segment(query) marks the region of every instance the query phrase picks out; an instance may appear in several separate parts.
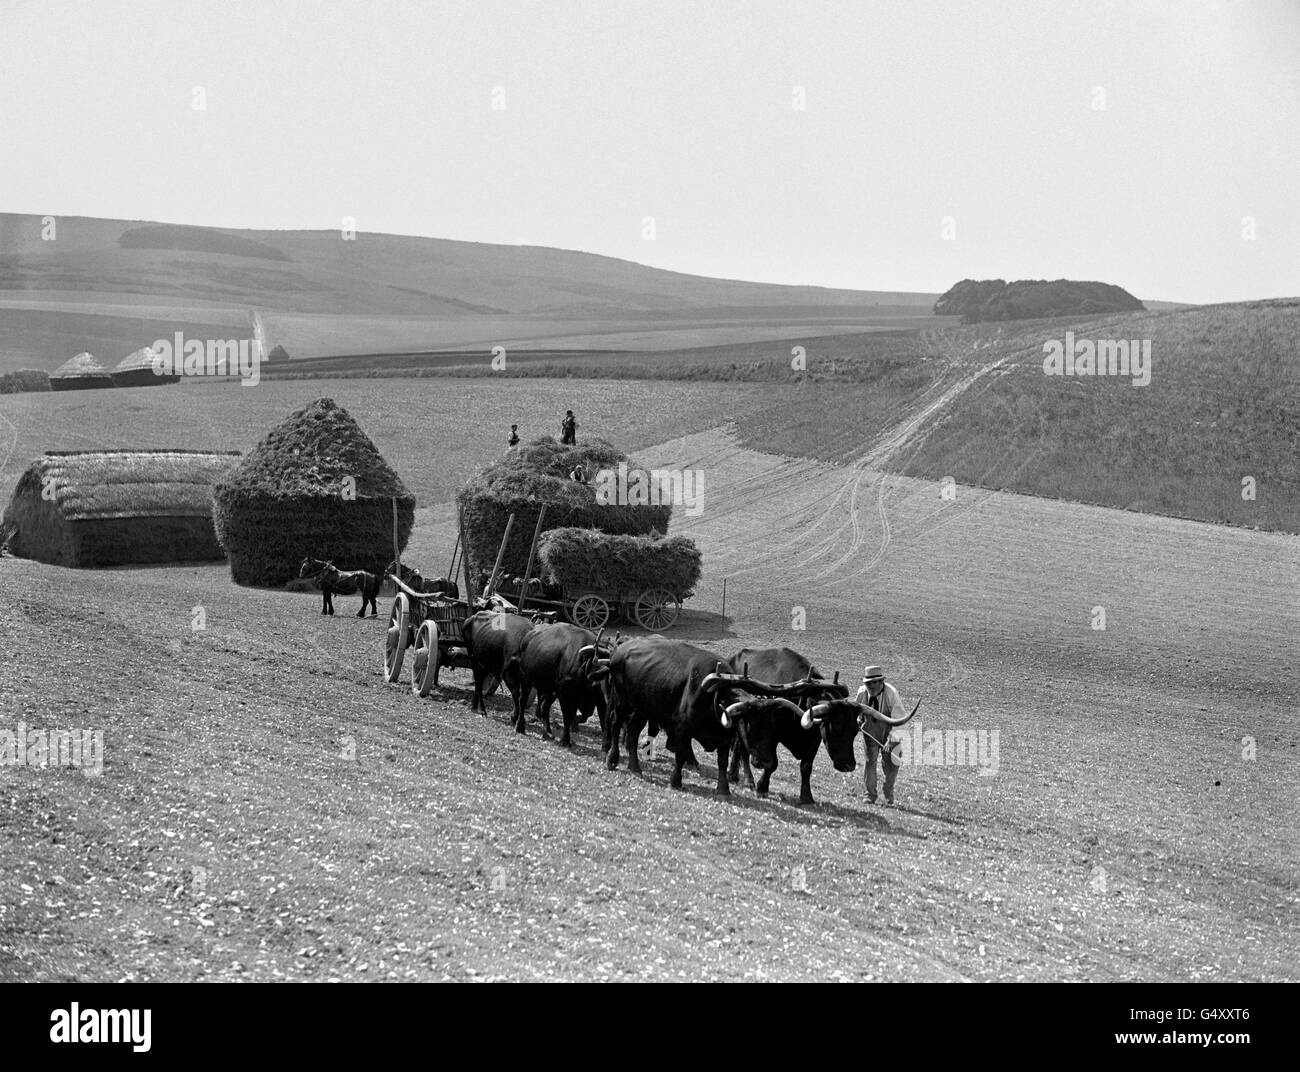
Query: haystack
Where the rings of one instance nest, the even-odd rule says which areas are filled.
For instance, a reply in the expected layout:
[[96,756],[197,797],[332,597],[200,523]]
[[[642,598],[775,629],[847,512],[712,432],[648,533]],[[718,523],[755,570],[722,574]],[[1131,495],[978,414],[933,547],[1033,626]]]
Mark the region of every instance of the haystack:
[[212,486],[234,468],[240,455],[177,450],[147,451],[50,452],[35,460],[20,478],[0,526],[13,554],[54,564],[84,568],[127,564],[220,559],[224,556],[213,528]]
[[81,352],[50,374],[50,385],[52,390],[69,390],[111,388],[114,384],[111,376],[105,367],[88,352]]
[[398,499],[398,544],[404,549],[413,526],[415,499],[352,417],[332,400],[324,397],[299,410],[272,431],[214,491],[216,532],[230,559],[233,581],[244,585],[279,586],[296,577],[304,557],[332,560],[339,569],[381,570],[392,557],[392,498]]
[[692,594],[700,578],[702,557],[694,542],[683,536],[660,538],[609,534],[580,528],[559,528],[545,532],[539,541],[538,556],[543,580],[548,584],[564,587],[571,595],[587,591],[619,593],[631,598],[648,589],[665,588],[684,599]]
[[155,354],[151,347],[143,347],[124,357],[112,370],[111,377],[115,386],[120,387],[143,386],[154,386],[179,382],[180,376],[175,374],[161,375],[155,372],[153,365]]
[[596,485],[580,483],[569,478],[569,473],[580,463],[592,481],[601,469],[615,469],[623,462],[632,470],[637,466],[613,445],[597,439],[576,447],[563,446],[551,438],[544,438],[514,451],[476,475],[458,492],[472,572],[492,569],[510,513],[516,516],[503,561],[504,573],[521,575],[527,567],[528,553],[542,504],[547,507],[542,531],[567,527],[593,529],[614,534],[647,535],[653,531],[666,534],[671,516],[671,506],[601,504],[596,501]]

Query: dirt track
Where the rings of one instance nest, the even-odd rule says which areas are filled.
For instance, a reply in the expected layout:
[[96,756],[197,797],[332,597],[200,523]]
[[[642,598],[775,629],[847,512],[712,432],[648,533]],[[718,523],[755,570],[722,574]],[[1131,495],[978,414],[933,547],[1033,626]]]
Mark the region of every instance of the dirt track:
[[[812,781],[819,807],[797,808],[797,767],[785,756],[767,802],[746,791],[715,800],[711,755],[679,794],[666,788],[670,761],[660,754],[642,777],[605,771],[587,727],[575,753],[510,731],[502,704],[488,720],[468,714],[463,671],[433,703],[380,682],[380,622],[352,618],[354,599],[323,620],[311,598],[233,588],[223,566],[113,572],[90,575],[5,559],[0,609],[5,725],[103,727],[107,762],[99,780],[66,771],[0,770],[0,978],[208,978],[1299,979],[1296,707],[1300,704],[1300,539],[959,488],[949,503],[934,484],[741,451],[719,430],[640,452],[645,462],[704,468],[706,510],[673,526],[701,542],[708,575],[677,634],[728,654],[742,644],[787,643],[853,680],[865,660],[882,662],[906,700],[921,695],[924,727],[1000,731],[997,774],[966,766],[904,768],[892,810],[868,804],[859,775],[836,775],[822,755]],[[421,512],[408,560],[445,563],[450,528],[446,507]],[[193,606],[205,608],[206,630],[191,630]],[[793,607],[804,607],[807,630],[791,630]],[[1106,608],[1106,630],[1090,628],[1095,605]],[[725,576],[729,621],[717,616]]]

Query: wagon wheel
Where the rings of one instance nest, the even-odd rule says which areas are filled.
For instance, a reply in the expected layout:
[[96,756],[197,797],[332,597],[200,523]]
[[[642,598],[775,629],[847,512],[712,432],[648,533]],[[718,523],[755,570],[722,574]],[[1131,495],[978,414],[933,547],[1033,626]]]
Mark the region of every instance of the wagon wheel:
[[408,640],[408,633],[410,617],[410,607],[409,600],[405,593],[399,592],[395,598],[391,609],[385,638],[384,669],[385,678],[388,683],[394,683],[398,681]]
[[411,683],[412,692],[422,698],[428,696],[432,690],[438,673],[440,660],[438,629],[435,621],[429,619],[422,623],[416,635],[414,646],[412,650]]
[[634,604],[634,615],[637,622],[644,628],[652,632],[672,627],[677,620],[680,612],[680,601],[672,592],[661,588],[644,590]]
[[604,628],[610,618],[610,608],[606,600],[597,595],[587,594],[576,598],[566,608],[567,616],[572,623],[586,629],[597,630]]

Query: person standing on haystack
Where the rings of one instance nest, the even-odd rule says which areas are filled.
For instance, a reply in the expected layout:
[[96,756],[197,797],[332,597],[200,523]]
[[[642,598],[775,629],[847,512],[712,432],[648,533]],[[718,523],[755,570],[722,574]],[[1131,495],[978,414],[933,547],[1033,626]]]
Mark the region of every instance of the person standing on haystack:
[[508,447],[512,449],[516,447],[520,442],[520,438],[517,433],[517,425],[512,425],[509,438],[508,439]]
[[566,410],[566,414],[561,425],[561,445],[576,445],[576,421],[572,410]]

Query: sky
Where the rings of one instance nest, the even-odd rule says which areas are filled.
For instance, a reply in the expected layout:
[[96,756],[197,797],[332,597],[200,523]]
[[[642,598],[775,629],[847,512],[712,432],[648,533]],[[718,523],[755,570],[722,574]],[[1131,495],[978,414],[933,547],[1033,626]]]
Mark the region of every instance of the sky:
[[1117,283],[1144,299],[1203,302],[1300,295],[1300,2],[1183,0],[925,2],[706,0],[251,2],[0,2],[0,211],[139,219],[228,227],[338,229],[349,216],[364,231],[573,248],[705,276],[879,290],[942,291],[961,278],[1077,278]]

